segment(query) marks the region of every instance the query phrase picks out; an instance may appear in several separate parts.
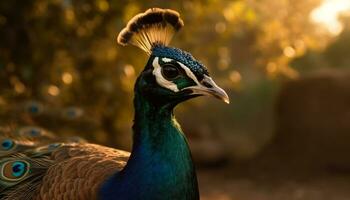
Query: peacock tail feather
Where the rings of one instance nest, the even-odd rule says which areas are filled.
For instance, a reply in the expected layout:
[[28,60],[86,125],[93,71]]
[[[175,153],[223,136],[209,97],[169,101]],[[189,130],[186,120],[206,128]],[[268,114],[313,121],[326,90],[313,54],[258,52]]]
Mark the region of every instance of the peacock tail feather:
[[24,154],[19,153],[17,154],[13,154],[8,157],[0,159],[0,195],[1,199],[15,200],[26,199],[33,199],[34,196],[39,184],[40,184],[43,177],[48,168],[53,164],[53,160],[46,156],[36,157],[30,157]]
[[[14,120],[7,122],[1,122],[4,126],[0,126],[0,199],[16,200],[31,199],[55,199],[70,196],[70,199],[95,199],[91,196],[96,196],[98,187],[102,182],[105,176],[109,176],[125,165],[129,154],[127,152],[112,150],[108,148],[98,148],[101,146],[88,144],[86,140],[80,137],[75,136],[59,137],[52,132],[36,125],[24,126],[18,126],[23,123],[37,124],[36,119],[49,118],[57,123],[64,120],[71,125],[77,125],[81,123],[81,119],[86,120],[85,113],[81,108],[75,106],[71,106],[63,108],[52,108],[41,102],[35,101],[24,101],[23,105],[15,106],[0,114],[12,116],[12,119],[16,119],[16,116],[28,115],[32,118],[27,122],[23,122]],[[73,188],[69,181],[77,178],[70,175],[82,172],[86,169],[91,170],[80,178],[85,180],[89,177],[95,177],[95,181],[81,181],[79,185],[84,185],[80,191],[84,194],[84,198],[74,195],[71,190]],[[58,195],[57,191],[45,186],[48,185],[57,185],[53,179],[56,175],[58,180],[71,180],[63,183],[67,184],[67,188]],[[73,171],[72,164],[82,166],[80,162],[88,158],[92,158],[86,162],[85,169],[78,168]],[[92,170],[87,166],[99,166],[100,170]],[[60,169],[66,173],[59,173]],[[113,161],[102,161],[108,159]],[[76,190],[81,187],[77,186]],[[89,173],[94,174],[90,176]],[[63,185],[59,188],[62,189]]]
[[9,156],[15,153],[24,152],[31,149],[35,148],[35,142],[28,140],[19,140],[13,139],[9,137],[1,137],[0,142],[0,158]]
[[124,167],[129,157],[129,153],[97,145],[89,144],[83,139],[79,137],[58,137],[51,132],[39,127],[33,126],[26,126],[15,128],[1,128],[0,143],[0,199],[9,200],[38,199],[96,199],[97,191],[103,180]]

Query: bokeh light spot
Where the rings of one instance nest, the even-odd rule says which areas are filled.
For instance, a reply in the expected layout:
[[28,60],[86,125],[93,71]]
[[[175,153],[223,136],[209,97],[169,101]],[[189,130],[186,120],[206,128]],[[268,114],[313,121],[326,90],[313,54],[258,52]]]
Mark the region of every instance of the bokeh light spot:
[[293,58],[295,56],[296,52],[294,48],[290,46],[286,47],[285,47],[283,51],[283,52],[286,57]]
[[48,94],[50,94],[52,96],[58,96],[60,92],[60,91],[58,87],[54,85],[50,85],[48,88]]
[[62,81],[66,84],[71,84],[73,81],[73,76],[68,72],[66,72],[62,74]]

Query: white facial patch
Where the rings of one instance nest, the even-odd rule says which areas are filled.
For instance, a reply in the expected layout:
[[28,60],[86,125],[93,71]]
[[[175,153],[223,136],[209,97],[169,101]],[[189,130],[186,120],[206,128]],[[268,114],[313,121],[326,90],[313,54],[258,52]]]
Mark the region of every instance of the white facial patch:
[[[159,63],[159,57],[155,57],[152,63],[153,67],[154,67],[153,74],[156,78],[157,83],[161,86],[165,88],[169,89],[175,92],[178,92],[179,90],[176,84],[164,78],[161,72],[161,67]],[[204,87],[198,80],[197,78],[191,70],[186,66],[180,62],[177,62],[181,68],[185,71],[186,75],[190,78],[196,83],[198,87]],[[166,63],[172,62],[173,60],[174,59],[166,58],[162,58],[162,61]],[[185,89],[187,88],[183,88],[183,90]]]
[[[179,90],[176,84],[172,82],[165,79],[162,75],[161,71],[161,67],[159,63],[159,57],[155,57],[152,63],[153,67],[154,67],[153,74],[155,77],[158,84],[163,87],[171,90],[175,92],[178,92]],[[162,61],[164,61],[165,62],[163,57]]]
[[171,62],[173,60],[169,58],[164,58],[166,57],[162,58],[162,61],[166,63]]
[[[183,68],[186,73],[186,75],[190,78],[199,86],[201,85],[198,80],[197,78],[190,69],[183,64],[179,62],[177,62],[181,67],[182,68]],[[184,89],[186,89],[185,87]]]

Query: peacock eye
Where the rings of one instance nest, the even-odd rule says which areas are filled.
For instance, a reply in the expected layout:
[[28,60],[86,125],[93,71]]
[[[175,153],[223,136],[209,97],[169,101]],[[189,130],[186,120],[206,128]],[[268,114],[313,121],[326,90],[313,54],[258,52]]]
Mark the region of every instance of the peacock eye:
[[29,133],[31,137],[32,136],[35,137],[40,136],[40,130],[35,128],[34,128],[32,129],[31,129]]
[[12,149],[14,145],[14,144],[13,140],[9,139],[6,139],[2,141],[1,144],[1,149],[6,151]]
[[39,107],[35,105],[31,105],[28,109],[29,112],[32,113],[38,113],[39,111]]
[[12,175],[15,177],[21,177],[24,173],[26,170],[27,165],[25,163],[21,162],[14,162],[12,165]]
[[167,80],[172,80],[176,78],[180,75],[180,73],[177,67],[171,64],[166,64],[162,66],[162,71],[161,71],[164,78],[169,79]]
[[11,181],[15,181],[21,178],[28,173],[29,168],[29,164],[25,161],[10,161],[6,163],[5,163],[2,168],[2,176],[7,180]]

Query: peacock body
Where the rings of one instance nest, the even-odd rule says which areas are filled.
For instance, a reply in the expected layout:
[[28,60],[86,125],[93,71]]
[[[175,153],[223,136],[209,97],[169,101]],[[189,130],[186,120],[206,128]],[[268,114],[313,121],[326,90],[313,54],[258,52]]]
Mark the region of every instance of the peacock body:
[[209,95],[216,97],[228,103],[228,96],[210,77],[206,68],[188,53],[176,48],[168,47],[171,37],[184,25],[178,13],[173,10],[154,8],[135,16],[120,33],[118,37],[118,42],[123,45],[131,44],[144,50],[149,56],[149,60],[135,83],[134,95],[134,104],[133,147],[131,153],[94,144],[73,140],[58,138],[51,133],[42,129],[31,127],[8,133],[2,133],[1,139],[0,162],[0,199],[32,199],[43,200],[66,199],[100,199],[104,200],[121,199],[148,199],[152,200],[161,199],[199,199],[197,179],[190,152],[186,139],[173,114],[174,107],[179,103],[198,96]]

